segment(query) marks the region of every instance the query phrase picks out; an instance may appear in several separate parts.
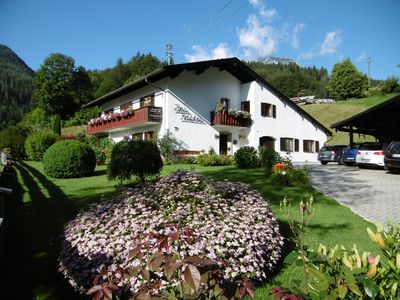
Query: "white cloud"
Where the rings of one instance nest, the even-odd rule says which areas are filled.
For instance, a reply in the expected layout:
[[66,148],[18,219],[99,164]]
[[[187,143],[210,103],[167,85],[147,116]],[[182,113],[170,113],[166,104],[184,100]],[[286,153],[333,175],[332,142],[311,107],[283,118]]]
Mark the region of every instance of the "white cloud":
[[247,22],[247,27],[240,29],[238,33],[240,46],[244,48],[244,55],[246,59],[254,59],[263,58],[271,55],[277,50],[279,37],[277,36],[273,27],[269,25],[265,24],[261,24],[257,16],[253,14],[248,17]]
[[[291,45],[294,50],[300,48],[300,40],[299,36],[306,26],[302,23],[291,24],[284,21],[280,20],[278,11],[265,5],[263,0],[248,0],[250,4],[254,9],[254,13],[248,15],[247,20],[245,25],[237,29],[238,44],[234,52],[242,58],[249,60],[261,60],[276,53],[281,43],[285,43]],[[232,56],[232,50],[228,47],[226,43],[221,43],[215,48],[206,47],[199,45],[192,46],[192,53],[185,55],[186,60],[190,62],[204,60],[227,57]]]
[[195,45],[192,47],[193,53],[191,54],[185,54],[185,57],[188,62],[193,62],[206,60],[219,59],[223,58],[232,57],[233,56],[232,52],[228,46],[224,43],[219,43],[218,46],[210,50],[205,49],[199,45]]
[[292,31],[291,38],[291,47],[292,45],[293,49],[297,49],[300,47],[300,43],[298,35],[305,27],[306,26],[302,23],[297,23],[294,27]]
[[355,62],[359,63],[361,62],[365,62],[367,60],[368,56],[368,54],[367,53],[363,51],[356,59]]
[[324,40],[322,43],[318,43],[311,48],[310,50],[299,55],[299,59],[304,60],[309,60],[319,56],[324,56],[336,54],[342,42],[342,36],[340,31],[334,31],[326,33]]
[[327,33],[323,42],[321,45],[320,50],[320,55],[327,55],[336,53],[339,46],[341,45],[342,41],[341,33],[338,31],[332,31],[334,32],[329,32]]

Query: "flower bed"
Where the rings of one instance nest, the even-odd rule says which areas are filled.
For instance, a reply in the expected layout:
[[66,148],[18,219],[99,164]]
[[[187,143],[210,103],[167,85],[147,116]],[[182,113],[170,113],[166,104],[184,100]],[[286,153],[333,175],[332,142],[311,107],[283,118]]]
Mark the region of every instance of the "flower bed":
[[[120,268],[125,270],[137,267],[141,262],[128,254],[138,241],[152,245],[157,245],[156,234],[170,234],[171,224],[184,228],[189,228],[194,233],[190,243],[186,238],[171,244],[171,251],[177,253],[182,257],[194,256],[205,257],[216,261],[220,264],[225,280],[234,280],[246,277],[256,280],[264,280],[276,266],[280,256],[283,239],[279,232],[278,225],[268,205],[258,192],[244,184],[238,183],[208,181],[191,172],[179,171],[172,175],[164,178],[154,184],[126,191],[120,198],[106,201],[93,206],[86,212],[80,214],[66,226],[60,259],[59,269],[75,289],[83,291],[91,287],[94,276],[106,270],[111,273]],[[120,289],[127,291],[131,295],[137,292],[146,280],[140,276],[119,280]],[[174,284],[161,280],[161,289]],[[161,279],[164,274],[159,274]]]

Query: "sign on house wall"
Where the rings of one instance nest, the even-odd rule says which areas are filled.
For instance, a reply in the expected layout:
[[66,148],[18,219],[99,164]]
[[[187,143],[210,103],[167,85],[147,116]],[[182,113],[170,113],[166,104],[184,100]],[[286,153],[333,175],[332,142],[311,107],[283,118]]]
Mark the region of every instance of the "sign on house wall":
[[148,113],[149,119],[149,121],[157,122],[161,122],[162,118],[162,109],[158,107],[149,107]]
[[179,115],[181,115],[181,119],[180,119],[182,122],[200,124],[205,124],[204,120],[188,110],[187,108],[183,107],[178,104],[175,104],[175,113]]

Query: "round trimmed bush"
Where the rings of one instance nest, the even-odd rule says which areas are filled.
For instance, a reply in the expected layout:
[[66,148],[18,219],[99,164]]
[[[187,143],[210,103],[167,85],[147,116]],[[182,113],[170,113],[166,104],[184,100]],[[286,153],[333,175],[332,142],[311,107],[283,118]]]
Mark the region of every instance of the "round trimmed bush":
[[51,177],[60,178],[75,178],[88,176],[92,174],[96,165],[96,159],[95,154],[91,147],[77,140],[63,140],[52,145],[43,155],[43,164],[45,173]]
[[160,151],[156,144],[150,141],[140,141],[130,140],[128,141],[122,141],[116,144],[113,148],[110,161],[108,167],[108,175],[109,179],[116,179],[121,181],[130,179],[134,175],[139,177],[141,181],[144,181],[146,176],[159,174],[163,164],[161,157]]
[[[129,254],[137,241],[149,246],[141,250],[144,255],[151,254],[157,246],[157,236],[166,235],[171,232],[171,224],[192,232],[190,241],[180,236],[169,245],[171,253],[178,253],[182,259],[189,256],[196,256],[217,261],[225,279],[231,281],[246,277],[256,281],[265,280],[276,267],[281,254],[283,239],[279,231],[279,227],[268,204],[259,193],[246,184],[206,180],[194,173],[186,171],[179,171],[152,184],[146,184],[127,191],[118,198],[92,205],[87,212],[82,212],[66,226],[59,259],[59,269],[71,285],[77,290],[84,292],[92,286],[94,277],[99,274],[111,274],[120,268],[127,270],[147,268]],[[147,282],[143,275],[129,278],[122,277],[118,285],[121,292],[133,295]],[[160,271],[154,281],[160,280],[160,289],[175,287],[176,282],[170,282]]]
[[237,150],[234,155],[235,162],[238,168],[253,168],[258,166],[260,161],[259,160],[258,154],[257,150],[253,147],[249,146],[245,146]]
[[33,160],[38,161],[42,160],[44,154],[47,149],[57,141],[58,135],[53,132],[49,130],[39,131],[41,132],[34,133],[28,136],[25,142],[25,149],[29,159]]

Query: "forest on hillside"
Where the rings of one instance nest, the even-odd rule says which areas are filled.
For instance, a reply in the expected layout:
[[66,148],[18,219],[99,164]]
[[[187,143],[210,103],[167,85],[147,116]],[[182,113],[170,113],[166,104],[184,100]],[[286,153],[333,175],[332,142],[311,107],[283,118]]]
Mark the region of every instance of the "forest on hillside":
[[12,124],[17,123],[29,109],[29,103],[31,98],[32,88],[32,84],[34,73],[11,49],[4,45],[0,45],[0,129]]
[[[21,58],[6,46],[0,44],[0,129],[20,122],[29,123],[38,116],[44,115],[43,119],[57,114],[64,120],[70,120],[69,125],[78,125],[99,111],[93,110],[74,119],[75,113],[80,111],[81,106],[147,74],[166,65],[166,62],[151,54],[143,54],[138,52],[125,62],[121,58],[117,59],[114,67],[98,70],[88,70],[83,66],[75,66],[75,61],[72,57],[59,53],[49,54],[36,72],[30,69]],[[295,63],[275,63],[269,64],[254,61],[245,63],[263,78],[288,97],[295,97],[307,95],[314,95],[321,98],[326,97],[335,97],[339,99],[346,99],[350,97],[359,97],[382,93],[389,93],[399,89],[399,82],[397,77],[392,76],[385,80],[372,80],[371,86],[367,86],[367,79],[365,75],[360,73],[348,59],[336,65],[329,77],[327,68],[303,67]]]

